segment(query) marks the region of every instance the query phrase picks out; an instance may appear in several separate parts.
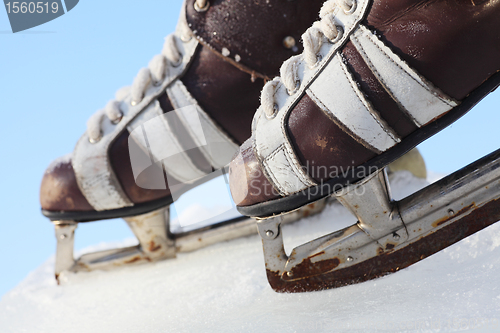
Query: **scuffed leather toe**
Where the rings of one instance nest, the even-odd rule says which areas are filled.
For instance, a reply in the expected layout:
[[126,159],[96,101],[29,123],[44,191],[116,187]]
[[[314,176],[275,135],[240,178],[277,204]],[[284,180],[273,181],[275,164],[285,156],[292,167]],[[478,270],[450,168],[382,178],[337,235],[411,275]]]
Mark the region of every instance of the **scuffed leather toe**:
[[237,206],[248,206],[281,197],[266,177],[260,167],[251,145],[251,138],[241,145],[239,152],[230,165],[229,173],[230,187],[233,199]]
[[40,202],[43,210],[52,211],[90,211],[94,210],[83,195],[79,189],[70,159],[69,157],[62,157],[62,158],[55,160],[46,170],[43,177],[40,190]]

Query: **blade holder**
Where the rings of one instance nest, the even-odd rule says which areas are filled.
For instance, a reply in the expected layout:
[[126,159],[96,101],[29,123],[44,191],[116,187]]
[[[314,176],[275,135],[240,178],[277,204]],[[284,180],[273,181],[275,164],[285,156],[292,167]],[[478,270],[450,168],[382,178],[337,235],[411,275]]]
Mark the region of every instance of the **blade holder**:
[[[357,183],[346,187],[333,196],[357,217],[358,222],[351,226],[323,236],[297,247],[287,257],[284,251],[280,220],[286,219],[286,215],[258,221],[258,225],[263,241],[268,280],[273,289],[279,292],[299,292],[312,291],[338,287],[370,280],[399,270],[427,257],[500,220],[500,149],[456,172],[399,201],[392,201],[386,173],[382,170]],[[265,232],[278,230],[278,235],[271,237]]]
[[337,200],[352,213],[358,220],[358,226],[369,236],[374,240],[378,239],[394,232],[399,231],[393,239],[399,243],[408,239],[408,233],[399,213],[398,205],[392,198],[386,171],[382,169],[359,182],[346,187],[334,194]]

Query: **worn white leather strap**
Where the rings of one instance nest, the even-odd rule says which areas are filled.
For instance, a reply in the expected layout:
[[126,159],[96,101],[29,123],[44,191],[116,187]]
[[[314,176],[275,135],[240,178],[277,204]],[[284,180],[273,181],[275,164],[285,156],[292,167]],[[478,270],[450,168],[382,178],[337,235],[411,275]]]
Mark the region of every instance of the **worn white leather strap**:
[[288,152],[286,146],[282,145],[274,152],[265,159],[265,163],[267,167],[268,175],[279,192],[280,194],[284,195],[296,192],[313,185],[315,185],[314,181],[304,172],[302,171],[301,166],[292,159],[294,155]]
[[[360,24],[367,11],[371,0],[356,0],[352,11],[346,12],[331,1],[332,7],[324,8],[322,23],[316,22],[308,35],[307,62],[304,55],[300,55],[292,62],[297,69],[292,78],[300,80],[301,87],[295,92],[287,90],[281,80],[273,80],[273,86],[268,86],[265,102],[265,108],[261,105],[254,118],[252,125],[254,151],[267,177],[278,191],[283,195],[288,195],[306,188],[314,183],[304,171],[290,143],[286,129],[289,114],[305,93],[340,127],[358,142],[367,148],[379,154],[391,148],[401,141],[397,134],[381,117],[362,92],[339,53],[339,48],[350,39],[364,59],[377,78],[404,112],[420,127],[430,122],[459,104],[437,89],[403,61],[372,32]],[[328,28],[327,34],[334,40],[329,40],[323,35],[317,36],[317,29]],[[293,86],[293,82],[288,78],[288,85]]]
[[302,190],[316,184],[302,168],[290,142],[286,130],[286,123],[289,114],[298,101],[317,77],[325,68],[334,57],[341,46],[348,40],[349,36],[363,18],[370,2],[369,0],[358,0],[355,10],[351,13],[347,13],[340,9],[336,10],[337,23],[342,28],[343,34],[333,45],[325,38],[318,53],[319,61],[315,67],[310,68],[305,61],[303,55],[297,56],[297,76],[302,85],[291,96],[282,83],[278,83],[276,89],[274,97],[278,110],[273,120],[267,118],[262,106],[256,112],[252,125],[254,151],[262,166],[264,173],[278,191],[283,195],[288,195]]
[[399,104],[401,109],[407,113],[417,126],[421,127],[432,121],[432,120],[455,107],[458,103],[443,93],[420,75],[398,56],[378,38],[375,34],[365,27],[361,25],[351,36],[351,40],[354,45],[374,74],[394,100]]
[[[194,37],[189,40],[185,37],[187,27],[180,23],[175,38],[178,50],[182,55],[182,63],[176,67],[169,67],[163,82],[159,86],[150,85],[146,91],[142,101],[133,106],[131,96],[127,95],[120,103],[120,108],[123,113],[121,121],[116,125],[106,118],[102,121],[102,139],[95,143],[90,143],[88,135],[84,134],[77,143],[73,154],[72,163],[79,188],[90,204],[98,211],[116,209],[132,205],[119,183],[109,162],[108,151],[115,138],[126,129],[133,120],[155,99],[165,91],[166,87],[182,75],[192,60],[198,43]],[[184,13],[181,13],[181,18],[179,22],[185,22]],[[179,37],[183,35],[183,40]]]
[[179,109],[192,106],[197,112],[176,112],[185,128],[189,133],[191,137],[204,156],[211,164],[215,169],[219,169],[227,165],[231,160],[239,147],[210,117],[199,105],[195,99],[191,95],[181,81],[179,80],[167,88],[167,94],[171,102],[175,109]]
[[320,108],[338,125],[342,128],[356,140],[367,148],[379,153],[384,151],[392,147],[400,141],[399,137],[394,132],[378,114],[360,90],[352,75],[342,60],[340,54],[337,54],[330,62],[329,64],[311,85],[307,93]]

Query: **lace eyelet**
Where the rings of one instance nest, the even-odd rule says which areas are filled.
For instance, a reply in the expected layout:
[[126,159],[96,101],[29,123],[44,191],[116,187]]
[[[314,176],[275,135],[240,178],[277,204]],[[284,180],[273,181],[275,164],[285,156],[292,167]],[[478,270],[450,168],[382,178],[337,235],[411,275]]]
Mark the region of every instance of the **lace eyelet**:
[[[198,12],[200,13],[205,12],[209,9],[210,6],[210,2],[208,1],[206,1],[204,6],[200,7],[200,5],[198,3],[199,0],[196,0],[194,3],[194,9]],[[203,0],[202,1],[203,3]]]
[[89,137],[89,141],[91,144],[95,144],[99,142],[102,138],[102,132],[99,137],[97,139],[93,139]]
[[[357,2],[356,0],[352,0],[352,4],[349,10],[346,10],[344,9],[345,14],[349,14],[347,15],[354,13],[357,7]],[[347,3],[345,4],[348,6],[350,6]],[[347,0],[343,0],[345,1]]]
[[179,60],[180,61],[175,62],[177,63],[170,62],[170,64],[171,66],[177,68],[175,67],[179,67],[182,63],[183,62],[182,55]]
[[154,87],[158,87],[162,85],[164,81],[164,79],[162,80],[153,82],[152,84]]
[[265,112],[265,115],[268,120],[271,120],[275,118],[278,112],[279,108],[279,106],[275,103],[273,106],[273,113],[270,115]]
[[185,43],[189,42],[192,38],[192,35],[190,34],[185,33],[180,36],[181,41]]
[[342,26],[338,26],[338,24],[336,27],[338,32],[336,37],[333,39],[332,40],[328,39],[328,41],[332,44],[334,44],[340,41],[342,38],[344,34],[344,31]]
[[317,54],[316,55],[316,61],[313,65],[309,65],[309,68],[312,69],[313,69],[319,66],[319,65],[323,59],[323,56],[319,53]]
[[298,79],[296,82],[296,85],[294,89],[292,90],[288,90],[287,88],[287,92],[289,96],[291,96],[298,92],[298,91],[300,88],[301,83]]
[[122,120],[123,116],[123,114],[121,114],[120,117],[112,121],[111,120],[112,124],[116,125]]

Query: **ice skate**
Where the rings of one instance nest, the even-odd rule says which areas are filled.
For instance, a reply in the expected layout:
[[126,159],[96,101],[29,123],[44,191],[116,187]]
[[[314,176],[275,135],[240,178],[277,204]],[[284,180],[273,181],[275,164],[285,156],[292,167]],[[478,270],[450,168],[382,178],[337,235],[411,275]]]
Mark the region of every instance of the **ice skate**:
[[[173,234],[169,230],[169,205],[184,192],[219,175],[224,175],[223,168],[228,164],[240,144],[250,136],[250,125],[253,114],[259,103],[260,92],[265,82],[279,73],[279,67],[284,60],[301,52],[302,46],[298,42],[301,35],[316,18],[323,1],[271,1],[247,4],[239,1],[213,0],[186,0],[175,32],[166,38],[162,53],[154,57],[146,68],[140,70],[131,87],[118,91],[116,98],[89,119],[86,132],[78,142],[72,155],[56,161],[46,170],[41,187],[41,210],[55,225],[57,241],[56,277],[63,272],[110,268],[174,257],[178,252],[189,251],[220,241],[257,232],[254,221],[241,217],[189,232]],[[74,233],[78,223],[102,220],[123,217],[139,241],[138,246],[89,254],[75,260],[73,256]],[[293,220],[321,209],[320,204],[296,214]]]
[[[320,17],[303,36],[304,52],[286,61],[281,68],[281,76],[266,84],[262,92],[261,103],[252,123],[252,137],[244,143],[230,167],[231,191],[241,213],[259,218],[258,225],[263,242],[268,280],[275,291],[290,292],[312,291],[365,281],[402,269],[484,228],[500,219],[499,150],[400,201],[392,201],[385,167],[423,141],[457,120],[500,84],[500,59],[495,55],[500,53],[500,4],[496,1],[445,1],[331,0],[324,3]],[[358,223],[295,248],[290,255],[285,254],[280,221],[286,214],[307,204],[328,196],[335,197],[357,217]]]

